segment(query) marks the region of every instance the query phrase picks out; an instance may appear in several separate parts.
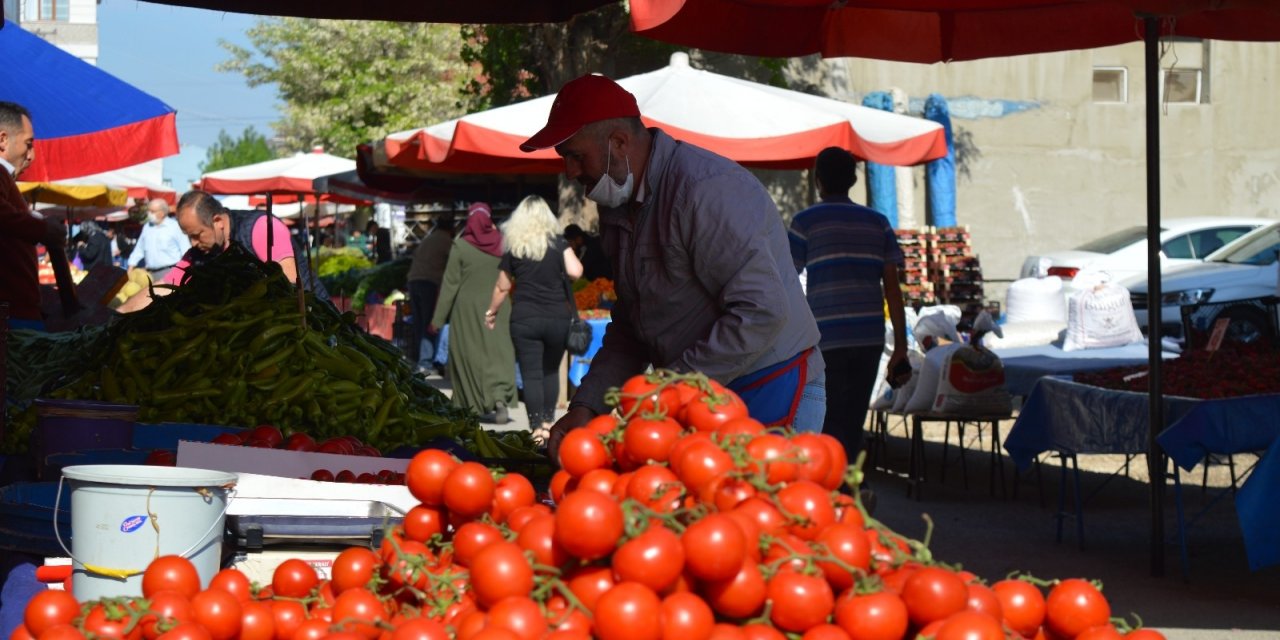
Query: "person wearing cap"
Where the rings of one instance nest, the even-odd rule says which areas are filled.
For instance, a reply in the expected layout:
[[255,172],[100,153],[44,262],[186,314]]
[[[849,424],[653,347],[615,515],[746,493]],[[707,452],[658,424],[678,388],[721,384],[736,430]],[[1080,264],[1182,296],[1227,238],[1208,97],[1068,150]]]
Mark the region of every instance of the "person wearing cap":
[[635,97],[609,78],[590,74],[567,83],[555,98],[546,126],[520,146],[525,152],[553,147],[564,160],[567,179],[579,181],[599,208],[602,244],[612,263],[618,299],[600,349],[564,417],[553,426],[549,448],[553,461],[562,435],[608,410],[604,393],[649,366],[704,373],[740,393],[756,420],[806,431],[820,431],[825,411],[825,376],[817,325],[801,290],[782,219],[763,185],[739,164],[643,125]]

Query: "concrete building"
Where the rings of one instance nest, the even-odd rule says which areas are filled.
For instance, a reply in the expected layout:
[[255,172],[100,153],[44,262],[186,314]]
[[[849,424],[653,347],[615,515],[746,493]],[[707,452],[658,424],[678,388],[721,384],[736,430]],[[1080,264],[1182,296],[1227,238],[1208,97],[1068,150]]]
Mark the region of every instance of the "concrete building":
[[[925,65],[844,58],[791,68],[815,70],[824,93],[857,103],[869,92],[903,89],[910,98],[911,112],[918,115],[928,94],[937,92],[949,100],[959,155],[957,170],[957,222],[969,225],[988,279],[1015,279],[1025,256],[1044,251],[1070,248],[1114,230],[1146,223],[1143,44],[1135,43],[1111,48],[934,65]],[[1274,83],[1280,72],[1280,44],[1185,40],[1166,43],[1161,63],[1164,86],[1160,119],[1163,217],[1215,215],[1280,218],[1280,127]],[[914,168],[915,218],[926,222],[923,168]],[[988,298],[1000,299],[1002,288],[988,288]]]
[[39,36],[87,62],[96,65],[99,53],[97,14],[98,0],[4,0],[4,17],[18,24],[24,29]]

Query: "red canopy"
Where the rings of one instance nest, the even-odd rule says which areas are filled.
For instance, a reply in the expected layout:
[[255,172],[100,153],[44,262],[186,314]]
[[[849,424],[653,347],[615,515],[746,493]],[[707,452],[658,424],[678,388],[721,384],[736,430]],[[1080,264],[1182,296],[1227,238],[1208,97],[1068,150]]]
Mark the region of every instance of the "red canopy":
[[562,22],[579,13],[594,9],[617,0],[357,0],[145,0],[152,3],[192,7],[227,12],[275,16],[289,16],[334,19],[357,19],[449,23],[511,23]]
[[834,3],[829,0],[631,0],[632,30],[648,37],[676,44],[733,53],[778,57],[790,57],[820,53],[825,57],[847,56],[922,63],[941,62],[1101,47],[1143,39],[1140,15],[1163,17],[1163,34],[1220,39],[1270,41],[1280,37],[1280,14],[1273,0],[850,0]]

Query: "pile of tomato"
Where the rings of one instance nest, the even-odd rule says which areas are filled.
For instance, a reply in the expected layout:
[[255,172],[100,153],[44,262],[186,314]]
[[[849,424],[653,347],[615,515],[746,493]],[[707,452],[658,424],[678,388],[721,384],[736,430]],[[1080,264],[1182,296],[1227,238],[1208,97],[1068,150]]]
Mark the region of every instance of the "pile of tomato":
[[142,581],[143,597],[79,603],[63,591],[44,592],[31,601],[14,640],[79,640],[84,637],[135,640],[571,640],[891,640],[920,637],[941,640],[1033,639],[1062,640],[1161,639],[1162,634],[1111,618],[1111,607],[1096,585],[1080,578],[1044,583],[1023,577],[991,583],[932,559],[926,544],[900,536],[867,515],[857,495],[858,471],[836,440],[826,435],[775,433],[749,417],[740,398],[705,378],[663,372],[630,380],[616,395],[618,414],[602,416],[564,437],[550,491],[554,507],[539,501],[529,480],[431,450],[420,452],[408,465],[405,484],[420,503],[374,548],[350,547],[337,556],[327,581],[301,560],[287,560],[276,569],[270,585],[251,585],[238,570],[223,570],[203,590],[189,561],[163,556],[148,567]]

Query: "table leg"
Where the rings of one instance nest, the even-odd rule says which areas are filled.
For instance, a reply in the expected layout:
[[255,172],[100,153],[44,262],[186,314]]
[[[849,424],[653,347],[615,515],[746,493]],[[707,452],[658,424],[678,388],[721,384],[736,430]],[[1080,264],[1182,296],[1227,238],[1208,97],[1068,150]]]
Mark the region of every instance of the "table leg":
[[995,495],[995,483],[999,481],[1000,492],[1001,498],[1008,498],[1007,493],[1004,467],[1002,457],[999,451],[1000,435],[999,420],[992,420],[991,425],[990,444],[991,464],[991,468],[989,472],[991,477],[990,485],[990,492],[993,498]]
[[908,497],[914,496],[916,500],[920,500],[923,483],[925,479],[924,474],[924,450],[923,427],[921,418],[917,416],[911,416],[911,441],[908,476],[907,482],[908,486]]

